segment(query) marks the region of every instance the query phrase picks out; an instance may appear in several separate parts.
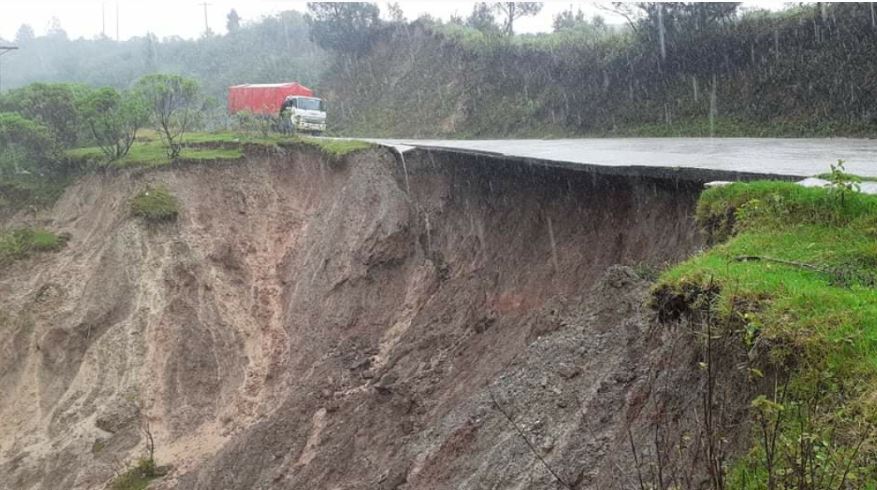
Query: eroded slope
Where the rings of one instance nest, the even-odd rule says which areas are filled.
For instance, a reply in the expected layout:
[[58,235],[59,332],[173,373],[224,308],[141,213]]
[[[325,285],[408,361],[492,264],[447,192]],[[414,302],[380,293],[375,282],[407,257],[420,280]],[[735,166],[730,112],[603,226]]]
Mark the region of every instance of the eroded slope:
[[[600,383],[620,376],[618,401],[629,398],[636,376],[626,377],[636,356],[620,355],[627,340],[622,330],[603,345],[597,323],[606,329],[629,317],[641,321],[632,292],[618,290],[622,313],[601,323],[577,321],[597,279],[613,264],[656,264],[686,256],[698,243],[690,217],[699,184],[616,177],[468,157],[425,153],[410,155],[404,167],[387,151],[373,149],[340,161],[300,152],[249,157],[245,165],[203,165],[152,172],[93,175],[71,187],[42,224],[72,236],[65,250],[14,264],[0,276],[0,391],[0,484],[10,488],[98,488],[144,450],[143,427],[148,421],[159,464],[174,465],[170,474],[153,485],[162,488],[526,488],[557,486],[504,417],[486,387],[497,384],[501,406],[517,407],[520,389],[524,400],[565,399],[563,409],[575,410],[600,400]],[[591,488],[612,469],[606,458],[622,428],[625,403],[602,410],[616,418],[602,425],[603,452],[582,460],[577,444],[590,440],[579,421],[563,419],[543,449],[563,467],[565,477]],[[507,377],[521,376],[514,366],[542,359],[547,353],[529,345],[541,337],[569,343],[570,328],[595,341],[562,371],[533,372],[532,387],[502,384]],[[151,226],[129,216],[128,199],[149,184],[164,184],[182,203],[178,222]],[[557,376],[577,381],[563,390],[552,380]],[[542,398],[538,389],[561,389]]]

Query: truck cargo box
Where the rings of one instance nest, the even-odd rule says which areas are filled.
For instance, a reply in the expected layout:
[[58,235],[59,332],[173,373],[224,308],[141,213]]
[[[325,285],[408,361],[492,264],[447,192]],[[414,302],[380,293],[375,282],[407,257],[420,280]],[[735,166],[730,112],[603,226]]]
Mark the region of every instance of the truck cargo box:
[[289,83],[267,84],[242,84],[229,87],[228,96],[228,114],[233,114],[246,111],[256,114],[274,116],[278,115],[282,104],[287,96],[313,96],[312,90],[296,82]]

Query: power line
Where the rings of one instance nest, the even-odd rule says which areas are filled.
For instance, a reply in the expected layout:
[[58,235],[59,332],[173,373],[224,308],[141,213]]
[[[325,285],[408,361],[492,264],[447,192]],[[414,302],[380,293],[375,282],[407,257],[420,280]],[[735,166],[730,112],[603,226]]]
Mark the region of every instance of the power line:
[[[0,46],[0,57],[5,54],[12,51],[19,49],[17,46]],[[0,65],[0,91],[2,91],[2,65]]]

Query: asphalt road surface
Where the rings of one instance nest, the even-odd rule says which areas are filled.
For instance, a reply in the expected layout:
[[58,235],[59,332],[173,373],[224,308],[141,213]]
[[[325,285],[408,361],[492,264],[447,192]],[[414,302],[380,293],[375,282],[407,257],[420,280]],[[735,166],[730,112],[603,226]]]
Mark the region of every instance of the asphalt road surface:
[[592,138],[588,139],[525,140],[422,140],[400,139],[365,139],[372,142],[404,150],[408,147],[439,148],[457,151],[492,154],[498,156],[525,158],[570,164],[617,167],[642,167],[695,169],[795,177],[806,177],[827,172],[830,164],[845,159],[847,171],[862,176],[877,177],[877,140],[837,138],[814,139],[766,138]]

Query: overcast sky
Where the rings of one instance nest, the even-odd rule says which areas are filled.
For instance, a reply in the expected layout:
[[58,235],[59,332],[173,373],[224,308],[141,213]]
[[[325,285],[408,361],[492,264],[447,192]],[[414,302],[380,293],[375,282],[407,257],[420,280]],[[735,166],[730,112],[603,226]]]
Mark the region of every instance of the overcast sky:
[[[306,2],[289,0],[0,0],[0,38],[13,39],[20,24],[32,25],[38,36],[44,34],[54,16],[71,38],[93,38],[101,33],[103,24],[107,36],[113,38],[116,34],[116,14],[118,5],[118,28],[120,39],[125,39],[151,32],[161,37],[176,35],[186,38],[198,37],[204,30],[204,1],[207,3],[207,23],[215,33],[224,33],[227,13],[234,7],[245,22],[286,10],[306,11]],[[553,15],[570,7],[581,8],[589,15],[601,14],[611,23],[621,23],[621,19],[599,7],[609,2],[579,2],[557,1],[545,3],[543,10],[537,17],[520,20],[516,25],[517,32],[535,32],[550,31]],[[408,18],[415,18],[424,12],[445,19],[456,13],[465,17],[471,11],[473,2],[453,1],[403,1],[398,2]],[[746,2],[774,8],[781,6],[781,2]],[[384,15],[387,2],[378,2]]]

